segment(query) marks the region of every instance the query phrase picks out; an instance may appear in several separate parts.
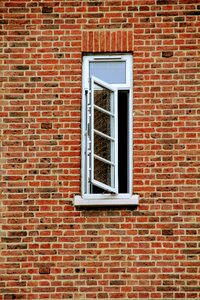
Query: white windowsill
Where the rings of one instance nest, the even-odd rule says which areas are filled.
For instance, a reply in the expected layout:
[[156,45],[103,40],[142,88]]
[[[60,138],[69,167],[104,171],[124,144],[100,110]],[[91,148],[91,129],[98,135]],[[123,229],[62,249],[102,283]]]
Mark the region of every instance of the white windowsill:
[[85,199],[83,198],[79,195],[75,195],[74,200],[74,205],[77,206],[134,206],[139,204],[139,195],[133,195],[129,198],[122,198],[112,199],[106,198],[98,199],[92,198],[94,199]]

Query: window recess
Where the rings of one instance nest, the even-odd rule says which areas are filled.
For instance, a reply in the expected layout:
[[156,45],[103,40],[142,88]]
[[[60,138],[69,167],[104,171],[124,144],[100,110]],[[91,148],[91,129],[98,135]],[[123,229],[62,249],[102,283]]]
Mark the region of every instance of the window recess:
[[84,205],[136,205],[138,202],[138,195],[132,195],[132,55],[119,55],[83,56],[83,90],[82,113],[82,196],[75,196],[75,205],[79,206]]

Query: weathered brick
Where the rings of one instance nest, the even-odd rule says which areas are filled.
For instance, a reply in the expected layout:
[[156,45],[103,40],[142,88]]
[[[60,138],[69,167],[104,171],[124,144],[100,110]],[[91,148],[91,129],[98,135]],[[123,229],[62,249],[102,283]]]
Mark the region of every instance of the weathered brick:
[[[32,1],[11,1],[1,0],[1,25],[0,58],[1,108],[0,189],[1,234],[0,255],[0,293],[3,299],[193,299],[199,299],[199,241],[198,237],[199,221],[199,105],[198,101],[199,91],[199,0],[146,0]],[[73,196],[81,192],[81,120],[82,54],[102,52],[113,53],[129,52],[133,54],[133,179],[133,191],[141,196],[139,207],[83,209],[73,208]]]
[[53,7],[49,6],[43,6],[42,9],[42,13],[46,13],[45,14],[47,13],[48,14],[53,12]]
[[45,266],[41,266],[39,269],[39,273],[42,274],[50,274],[50,268]]

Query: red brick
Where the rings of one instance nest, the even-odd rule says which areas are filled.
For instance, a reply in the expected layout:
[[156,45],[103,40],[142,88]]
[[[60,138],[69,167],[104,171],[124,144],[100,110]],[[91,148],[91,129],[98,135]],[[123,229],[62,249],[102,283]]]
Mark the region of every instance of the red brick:
[[[46,1],[11,1],[1,0],[0,68],[1,72],[1,134],[2,140],[0,160],[1,168],[1,205],[0,294],[3,299],[155,299],[199,299],[198,254],[199,195],[199,93],[199,55],[198,51],[199,27],[199,0],[156,0]],[[134,209],[126,208],[78,209],[73,206],[74,194],[80,194],[81,166],[81,121],[82,53],[133,52],[133,146],[133,190],[140,195],[140,205]]]

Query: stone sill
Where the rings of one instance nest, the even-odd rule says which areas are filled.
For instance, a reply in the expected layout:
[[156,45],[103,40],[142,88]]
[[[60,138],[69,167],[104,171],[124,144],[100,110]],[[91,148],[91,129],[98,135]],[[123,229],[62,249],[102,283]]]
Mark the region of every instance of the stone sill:
[[77,207],[84,206],[82,207],[95,206],[103,207],[108,206],[135,206],[139,204],[139,195],[133,195],[129,198],[115,198],[117,199],[102,198],[94,199],[96,198],[89,199],[85,199],[79,195],[75,195],[74,200],[74,205]]

